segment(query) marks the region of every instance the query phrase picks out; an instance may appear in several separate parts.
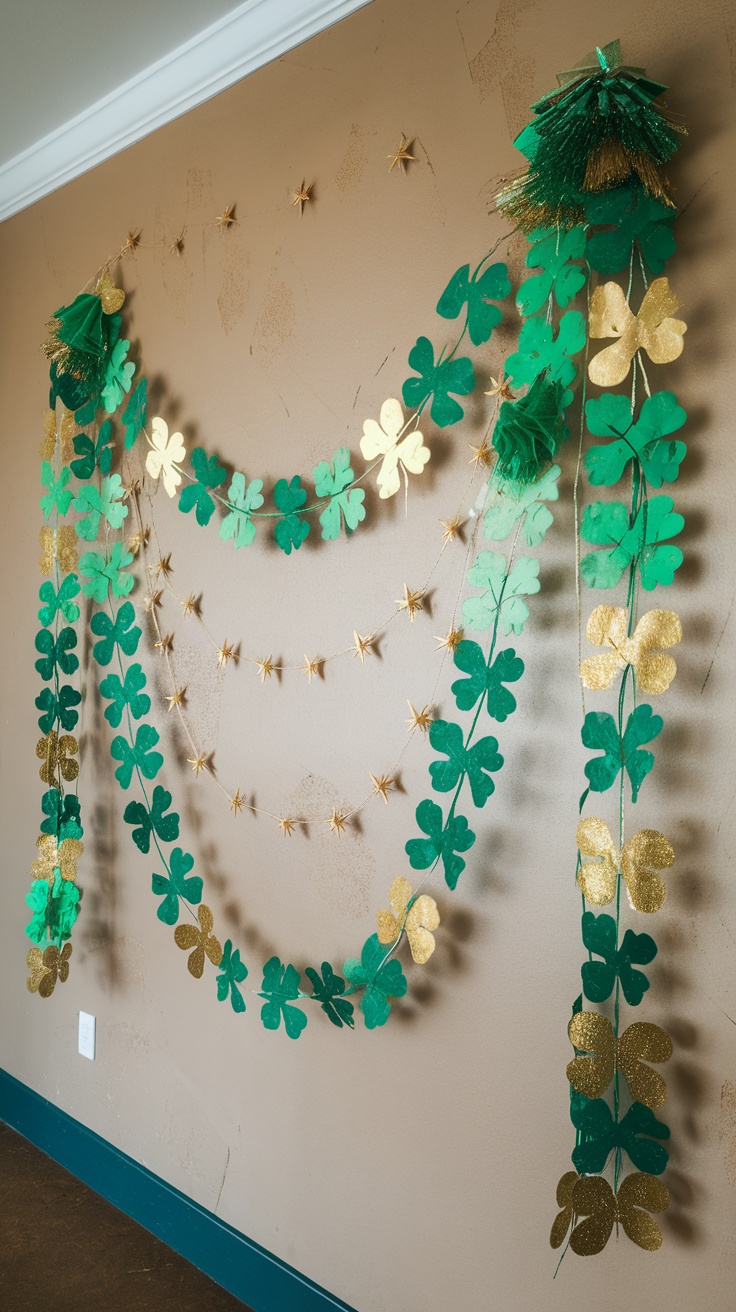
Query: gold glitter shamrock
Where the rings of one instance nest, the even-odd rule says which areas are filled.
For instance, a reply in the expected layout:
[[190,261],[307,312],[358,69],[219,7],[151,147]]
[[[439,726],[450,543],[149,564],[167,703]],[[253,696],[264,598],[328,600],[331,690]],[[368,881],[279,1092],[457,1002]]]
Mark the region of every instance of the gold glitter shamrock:
[[675,612],[659,609],[651,610],[641,617],[633,634],[628,637],[628,611],[624,608],[601,604],[592,611],[586,627],[586,636],[593,645],[609,647],[610,651],[584,660],[581,665],[581,675],[584,685],[591,690],[604,690],[611,687],[618,672],[628,665],[633,666],[639,690],[649,694],[657,695],[667,691],[676,673],[676,664],[673,658],[655,649],[672,647],[682,640],[681,621]]
[[577,842],[581,857],[591,858],[583,861],[577,877],[577,881],[586,900],[597,906],[606,906],[614,900],[619,870],[623,875],[632,909],[652,915],[662,906],[666,896],[666,887],[656,871],[672,866],[675,856],[674,850],[668,839],[659,831],[646,829],[638,832],[627,841],[619,855],[607,822],[597,817],[587,817],[578,824]]
[[668,1093],[664,1079],[645,1062],[665,1062],[672,1056],[672,1041],[660,1026],[645,1022],[633,1022],[617,1040],[610,1022],[598,1012],[580,1011],[573,1016],[568,1027],[569,1038],[576,1051],[587,1055],[578,1055],[568,1065],[566,1071],[568,1081],[576,1091],[591,1099],[599,1098],[611,1084],[616,1066],[626,1080],[632,1098],[653,1109],[663,1106]]
[[39,559],[39,566],[42,574],[49,576],[53,573],[55,561],[58,561],[62,573],[69,573],[78,571],[77,537],[75,529],[72,525],[63,525],[56,528],[46,525],[40,529],[39,539],[41,548],[41,555]]
[[411,884],[400,874],[392,882],[389,892],[389,901],[393,911],[382,909],[377,914],[379,943],[387,945],[394,943],[403,929],[406,934],[413,959],[417,964],[424,964],[435,950],[435,940],[432,931],[440,925],[440,918],[436,902],[426,894],[419,895],[409,906],[413,894]]
[[68,941],[61,950],[54,944],[50,944],[43,951],[38,947],[33,947],[29,950],[26,960],[29,971],[27,987],[30,992],[38,992],[41,997],[46,998],[51,996],[58,980],[63,983],[67,980],[69,973],[69,962],[72,952],[72,945]]
[[620,1225],[628,1237],[643,1250],[656,1251],[662,1245],[662,1235],[659,1225],[648,1213],[666,1211],[670,1201],[668,1190],[661,1180],[651,1174],[636,1172],[624,1177],[615,1193],[607,1180],[599,1176],[586,1176],[579,1179],[572,1189],[572,1206],[576,1217],[581,1216],[586,1218],[575,1225],[570,1238],[570,1246],[577,1255],[593,1255],[602,1251],[611,1235],[614,1225]]
[[556,1201],[561,1210],[556,1217],[551,1228],[550,1239],[550,1244],[553,1249],[559,1248],[564,1241],[575,1215],[572,1199],[573,1190],[579,1178],[576,1171],[569,1171],[562,1176],[558,1183],[556,1191]]
[[633,357],[642,348],[654,364],[674,361],[682,353],[685,322],[670,317],[680,305],[665,276],[654,280],[646,291],[638,315],[633,315],[622,288],[617,282],[608,282],[595,288],[590,302],[589,333],[591,338],[615,337],[620,339],[600,352],[589,363],[588,372],[592,381],[600,387],[613,387],[622,382],[628,375]]
[[64,780],[71,782],[78,776],[79,766],[77,762],[69,758],[77,755],[79,750],[77,739],[71,735],[63,735],[59,738],[56,730],[51,730],[49,734],[39,740],[36,746],[36,754],[43,762],[39,772],[40,779],[51,787],[55,783],[59,770]]
[[210,909],[204,904],[200,904],[198,911],[199,929],[190,924],[181,924],[176,926],[174,935],[177,946],[183,950],[193,949],[188,959],[188,970],[197,980],[203,976],[205,954],[214,966],[218,966],[222,960],[223,950],[219,941],[212,933],[214,918]]
[[[56,447],[57,435],[57,424],[56,411],[48,408],[44,413],[43,425],[45,434],[40,449],[41,458],[49,461],[53,460]],[[61,458],[63,463],[67,463],[73,454],[73,438],[77,430],[73,414],[66,412],[62,416],[61,429]]]
[[377,478],[380,499],[388,499],[400,489],[399,466],[406,473],[421,474],[430,457],[430,449],[423,445],[423,435],[417,428],[401,437],[404,426],[404,418],[401,404],[395,398],[389,398],[382,404],[379,423],[372,419],[364,421],[363,430],[364,434],[360,442],[361,453],[367,461],[372,461],[382,456],[383,460]]
[[62,879],[75,882],[77,873],[76,864],[83,851],[83,845],[81,841],[69,838],[65,839],[58,845],[55,835],[43,834],[37,840],[38,856],[32,863],[30,872],[34,879],[46,879],[49,884],[54,884],[55,869],[60,869]]

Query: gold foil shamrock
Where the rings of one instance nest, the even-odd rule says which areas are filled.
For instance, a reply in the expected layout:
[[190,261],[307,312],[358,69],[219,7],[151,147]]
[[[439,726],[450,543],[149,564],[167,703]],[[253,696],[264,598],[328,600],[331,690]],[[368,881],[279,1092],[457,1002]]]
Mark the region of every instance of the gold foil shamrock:
[[617,1040],[609,1021],[598,1012],[580,1011],[573,1016],[568,1027],[569,1038],[574,1048],[585,1055],[576,1056],[568,1065],[566,1071],[568,1081],[576,1091],[591,1099],[599,1098],[609,1087],[616,1067],[626,1080],[632,1098],[653,1109],[663,1105],[667,1096],[666,1084],[663,1078],[644,1062],[666,1062],[672,1054],[672,1041],[662,1027],[646,1022],[636,1022],[630,1025]]
[[177,432],[169,435],[168,426],[162,418],[157,417],[152,420],[152,438],[147,439],[151,448],[146,457],[146,470],[152,478],[157,479],[161,474],[164,487],[169,497],[173,498],[183,477],[174,466],[183,462],[186,456],[186,447],[181,433]]
[[32,863],[30,872],[34,879],[46,879],[49,884],[53,884],[55,870],[60,869],[62,879],[75,882],[77,873],[76,864],[84,849],[81,840],[66,838],[58,846],[55,835],[42,834],[37,840],[38,856]]
[[38,947],[33,947],[29,950],[26,960],[29,973],[27,980],[27,989],[31,992],[38,992],[41,997],[46,998],[51,996],[58,980],[63,983],[67,980],[69,973],[69,963],[72,952],[72,945],[68,941],[61,950],[54,944],[50,944],[43,951]]
[[39,772],[41,780],[51,786],[55,784],[58,771],[64,780],[71,782],[78,776],[79,766],[77,762],[69,758],[77,755],[79,750],[77,739],[67,734],[59,737],[55,729],[36,743],[36,754],[43,762]]
[[223,950],[219,941],[212,933],[214,919],[211,910],[204,904],[200,904],[198,911],[199,928],[189,924],[176,925],[174,935],[177,946],[183,950],[193,949],[188,959],[188,969],[197,980],[203,976],[205,954],[214,965],[218,966],[222,960]]
[[440,918],[436,902],[428,895],[422,894],[409,906],[412,895],[412,887],[408,880],[399,874],[392,882],[389,892],[389,901],[393,911],[382,909],[377,914],[379,943],[387,945],[394,943],[403,929],[406,934],[413,959],[417,964],[424,964],[435,950],[435,940],[432,931],[440,925]]
[[614,1224],[621,1225],[628,1237],[641,1248],[650,1251],[658,1250],[662,1243],[662,1234],[659,1226],[649,1213],[660,1213],[669,1206],[670,1198],[666,1186],[656,1177],[647,1173],[637,1172],[628,1175],[621,1182],[615,1195],[607,1180],[599,1176],[584,1176],[579,1179],[572,1190],[572,1206],[576,1217],[581,1216],[586,1218],[575,1225],[570,1238],[570,1246],[577,1255],[593,1255],[602,1251],[611,1235]]
[[600,387],[613,387],[622,382],[628,375],[633,357],[642,348],[654,364],[674,361],[682,352],[686,323],[670,317],[680,305],[665,276],[653,280],[646,292],[637,316],[631,311],[621,285],[611,281],[597,287],[590,298],[589,333],[591,338],[617,337],[618,341],[605,348],[591,360],[588,369],[590,379]]
[[577,881],[586,900],[597,906],[606,906],[614,900],[619,870],[625,879],[630,907],[640,912],[653,915],[662,905],[666,896],[666,886],[656,871],[671,867],[675,857],[674,849],[667,838],[659,831],[647,829],[639,831],[628,840],[619,854],[607,823],[599,817],[587,817],[578,824],[576,839],[581,856],[590,860],[583,860],[577,876]]
[[682,640],[681,621],[675,612],[659,609],[649,611],[641,617],[632,635],[628,637],[628,611],[624,608],[601,604],[592,611],[586,627],[586,636],[593,645],[607,647],[611,650],[584,660],[581,665],[581,679],[587,688],[598,691],[610,688],[619,671],[631,664],[635,672],[638,688],[647,694],[658,695],[667,690],[676,675],[676,660],[657,649],[672,647]]
[[400,489],[399,465],[405,473],[421,474],[430,457],[430,451],[423,443],[423,434],[416,428],[400,439],[400,435],[404,426],[404,418],[402,408],[398,400],[390,398],[383,403],[380,414],[380,424],[371,419],[364,421],[363,429],[364,435],[360,443],[361,452],[366,460],[372,461],[383,455],[383,460],[377,478],[380,498],[386,499],[392,496]]
[[50,576],[53,572],[56,559],[63,573],[76,572],[78,568],[77,537],[74,526],[64,525],[55,528],[45,524],[40,530],[39,538],[41,549],[41,555],[39,559],[39,566],[42,574]]
[[[56,447],[57,433],[57,426],[56,413],[54,409],[46,409],[43,422],[45,436],[41,444],[40,451],[41,458],[49,461],[53,459]],[[73,453],[73,439],[77,430],[73,415],[69,412],[64,412],[61,425],[61,454],[62,462],[66,463],[71,457]]]
[[558,1183],[556,1191],[556,1199],[558,1206],[562,1209],[555,1218],[550,1233],[550,1244],[553,1249],[559,1248],[564,1241],[575,1215],[572,1200],[573,1190],[579,1179],[577,1171],[569,1171],[562,1176]]

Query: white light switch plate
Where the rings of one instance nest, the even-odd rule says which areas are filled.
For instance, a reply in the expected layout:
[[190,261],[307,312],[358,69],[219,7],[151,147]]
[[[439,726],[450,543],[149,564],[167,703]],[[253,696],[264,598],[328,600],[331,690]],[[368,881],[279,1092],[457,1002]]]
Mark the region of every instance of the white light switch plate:
[[91,1060],[95,1060],[95,1043],[96,1017],[80,1010],[79,1015],[79,1027],[78,1046],[79,1054],[84,1056]]

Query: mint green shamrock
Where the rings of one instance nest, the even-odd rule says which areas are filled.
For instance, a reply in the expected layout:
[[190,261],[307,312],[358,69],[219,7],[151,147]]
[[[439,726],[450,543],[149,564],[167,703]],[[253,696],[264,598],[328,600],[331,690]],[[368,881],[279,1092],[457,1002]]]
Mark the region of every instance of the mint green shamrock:
[[179,898],[192,905],[199,905],[202,901],[203,881],[199,876],[186,877],[194,865],[194,858],[177,847],[173,849],[170,855],[170,878],[154,873],[152,877],[152,890],[155,895],[165,898],[157,909],[157,917],[164,923],[170,925],[176,924],[179,916]]
[[271,1030],[278,1030],[282,1019],[287,1035],[292,1039],[298,1039],[307,1024],[307,1018],[299,1008],[291,1005],[299,996],[300,972],[292,965],[283,965],[278,956],[273,956],[264,964],[262,987],[259,995],[267,999],[261,1009],[261,1019],[264,1026]]
[[466,864],[463,857],[456,854],[468,851],[475,841],[475,833],[469,829],[467,818],[451,814],[445,826],[440,807],[430,799],[425,799],[417,807],[415,816],[419,829],[429,837],[422,839],[410,839],[404,846],[413,869],[427,869],[441,858],[447,884],[453,890]]
[[122,402],[124,395],[130,391],[135,368],[134,362],[126,362],[128,352],[130,344],[128,340],[121,339],[116,342],[108,361],[103,387],[101,393],[101,399],[107,413],[112,414]]
[[62,685],[56,694],[49,688],[44,688],[35,700],[36,707],[44,713],[39,717],[38,724],[43,734],[48,734],[58,721],[62,729],[66,732],[72,731],[78,720],[78,712],[72,708],[78,705],[81,701],[81,693],[70,685]]
[[626,568],[635,562],[639,569],[643,589],[650,591],[658,585],[668,586],[672,583],[675,572],[683,560],[683,553],[678,547],[662,544],[682,531],[684,520],[680,514],[673,512],[673,499],[667,496],[658,496],[645,501],[631,526],[627,506],[618,502],[594,502],[586,507],[581,520],[580,535],[584,541],[594,544],[606,544],[605,549],[586,553],[581,562],[581,574],[589,587],[610,588],[616,586]]
[[663,719],[654,714],[650,705],[640,703],[629,716],[623,738],[619,737],[617,726],[612,714],[601,712],[587,712],[581,732],[583,746],[603,754],[586,763],[584,769],[592,791],[603,792],[611,787],[622,770],[628,774],[632,792],[632,802],[636,802],[643,781],[654,766],[654,753],[642,748],[642,744],[652,741],[662,731]]
[[345,961],[343,969],[346,977],[355,990],[363,990],[360,1004],[367,1030],[384,1025],[390,1016],[391,1000],[403,997],[407,990],[407,982],[399,961],[395,958],[387,958],[389,950],[379,942],[378,935],[374,934],[368,938],[363,946],[360,960],[351,957]]
[[84,484],[79,490],[73,502],[73,509],[85,517],[75,524],[77,536],[88,541],[94,541],[98,535],[100,520],[103,516],[112,529],[119,529],[128,515],[128,508],[122,501],[124,491],[120,475],[116,473],[103,479],[100,490],[92,483]]
[[25,933],[35,944],[40,944],[46,937],[50,888],[45,878],[32,881],[30,889],[25,898],[26,905],[32,910],[32,920],[25,926]]
[[630,460],[637,459],[650,486],[660,488],[663,482],[672,482],[678,477],[679,467],[686,453],[686,444],[680,440],[666,441],[670,434],[679,430],[688,417],[672,392],[664,391],[647,396],[641,408],[638,420],[634,423],[629,397],[608,393],[586,403],[585,411],[588,429],[595,436],[615,437],[619,440],[592,447],[586,452],[584,463],[591,483],[595,486],[611,486],[620,480]]
[[244,981],[248,974],[247,967],[241,962],[239,949],[233,950],[232,940],[228,939],[224,944],[222,957],[218,968],[221,972],[217,977],[217,995],[219,1001],[225,1001],[229,993],[233,1012],[241,1013],[246,1010],[246,1003],[237,985]]
[[297,513],[306,502],[307,494],[301,485],[300,477],[296,475],[288,483],[286,479],[279,479],[275,485],[273,494],[274,502],[282,517],[277,520],[274,531],[275,538],[279,546],[287,555],[291,554],[292,547],[297,551],[310,532],[310,524]]
[[475,346],[489,341],[493,328],[502,320],[502,311],[492,302],[504,299],[511,291],[507,268],[502,262],[489,267],[478,277],[471,278],[469,263],[457,270],[443,292],[437,305],[437,313],[448,320],[457,318],[463,307],[467,304],[467,323],[470,339]]
[[559,495],[557,484],[561,471],[559,465],[552,465],[535,483],[529,484],[513,480],[502,480],[492,477],[489,483],[488,505],[484,521],[484,536],[496,541],[503,541],[510,535],[518,521],[522,520],[524,541],[531,547],[539,545],[553,521],[553,515],[543,502],[557,500]]
[[633,245],[636,241],[647,264],[656,276],[663,272],[666,260],[675,252],[676,244],[671,227],[678,213],[671,207],[638,189],[623,188],[586,197],[586,216],[590,225],[610,225],[608,231],[590,233],[587,251],[587,258],[591,268],[604,275],[616,273],[629,266]]
[[465,746],[462,728],[454,722],[437,719],[431,723],[429,733],[430,743],[433,748],[446,756],[448,760],[431,762],[429,769],[434,789],[441,792],[451,792],[465,776],[468,781],[475,806],[482,807],[495,790],[495,783],[489,772],[495,772],[503,766],[504,759],[498,752],[498,742],[493,736],[486,736],[469,747]]
[[121,765],[115,770],[115,775],[124,790],[130,786],[134,770],[138,770],[143,777],[150,780],[154,778],[163,764],[163,755],[152,750],[159,741],[159,735],[156,729],[149,724],[142,724],[137,728],[135,741],[132,746],[124,736],[117,736],[112,742],[110,751],[113,758],[120,761]]
[[255,537],[256,527],[251,517],[252,512],[259,509],[265,502],[261,494],[263,485],[260,479],[251,480],[246,492],[246,479],[244,473],[234,472],[228,492],[228,500],[234,508],[222,521],[219,532],[220,537],[224,540],[233,540],[236,549],[252,543]]
[[116,645],[125,656],[131,656],[136,652],[141,634],[140,627],[131,627],[135,619],[135,608],[131,602],[124,602],[119,608],[113,620],[103,611],[93,613],[90,623],[90,629],[100,640],[94,644],[93,655],[97,663],[102,666],[109,665],[113,658]]
[[362,487],[347,491],[354,478],[354,474],[350,464],[350,453],[347,447],[341,447],[334,454],[332,468],[328,462],[320,462],[313,470],[316,495],[321,498],[330,496],[330,501],[319,516],[323,540],[336,540],[339,536],[342,516],[344,516],[346,531],[354,531],[366,515],[364,504],[365,493]]
[[43,795],[41,805],[43,814],[47,817],[40,825],[41,832],[55,835],[59,843],[66,838],[80,839],[83,835],[83,830],[80,820],[80,805],[78,797],[73,794],[67,794],[63,799],[58,789],[52,788]]
[[44,681],[50,681],[54,676],[57,668],[67,675],[73,674],[79,666],[79,659],[73,652],[77,645],[77,635],[75,630],[67,627],[61,630],[56,638],[49,629],[40,629],[35,638],[35,647],[42,655],[35,663],[35,668]]
[[72,624],[79,618],[80,612],[79,606],[72,600],[81,592],[77,574],[69,574],[62,581],[57,594],[51,581],[44,582],[39,591],[39,599],[44,603],[38,614],[38,618],[43,627],[48,627],[53,623],[57,613],[61,613],[68,623]]
[[584,348],[586,339],[586,324],[583,315],[577,311],[568,311],[561,317],[556,338],[553,325],[538,317],[526,319],[519,334],[518,351],[508,357],[505,364],[506,375],[517,389],[526,384],[531,385],[544,370],[548,370],[548,378],[561,384],[565,389],[560,400],[563,410],[571,403],[573,394],[569,386],[576,374],[576,368],[570,357],[578,353]]
[[572,1153],[573,1164],[581,1174],[593,1174],[603,1171],[610,1155],[616,1147],[624,1148],[636,1170],[657,1175],[665,1170],[668,1160],[667,1150],[653,1139],[668,1139],[670,1135],[669,1127],[658,1120],[651,1109],[639,1102],[634,1101],[620,1121],[614,1121],[611,1109],[604,1099],[589,1100],[575,1093],[571,1101],[571,1119],[578,1133],[578,1142]]
[[210,495],[210,490],[220,487],[227,478],[227,469],[218,463],[216,456],[207,457],[203,448],[198,447],[191,452],[191,462],[194,469],[197,481],[186,485],[182,490],[179,497],[179,509],[185,514],[195,508],[197,522],[202,526],[207,525],[215,509],[215,501]]
[[164,842],[170,843],[179,837],[179,815],[175,812],[165,814],[172,801],[171,793],[159,785],[155,785],[150,806],[138,801],[132,801],[127,804],[124,814],[124,820],[131,825],[136,825],[131,835],[137,847],[145,854],[149,851],[151,838],[154,833]]
[[516,708],[516,699],[504,685],[519,680],[524,672],[524,663],[511,648],[499,652],[490,666],[481,647],[473,641],[463,640],[457,647],[454,654],[454,664],[469,677],[456,680],[451,687],[458,709],[465,711],[471,710],[481,697],[485,697],[488,714],[499,722],[504,722]]
[[56,507],[59,516],[66,516],[74,495],[73,491],[67,488],[71,475],[70,469],[66,466],[61,468],[58,480],[55,476],[53,467],[49,461],[43,460],[41,468],[41,485],[48,489],[47,494],[40,498],[40,507],[47,521]]
[[415,408],[423,408],[428,399],[432,397],[430,412],[432,420],[439,427],[445,427],[460,420],[464,413],[463,407],[449,394],[468,395],[474,390],[475,382],[472,363],[467,357],[434,361],[434,349],[428,338],[420,336],[409,354],[408,365],[421,376],[408,378],[403,384],[402,393],[405,405]]
[[[146,676],[140,664],[134,663],[126,670],[123,683],[117,674],[109,674],[100,682],[100,694],[111,702],[104,713],[111,727],[119,727],[125,708],[128,707],[131,715],[136,721],[149,712],[151,704],[150,697],[141,691],[146,685]],[[125,639],[131,634],[124,634]]]
[[98,438],[95,442],[85,434],[78,434],[73,441],[74,449],[79,458],[71,462],[71,471],[81,482],[91,478],[97,465],[103,475],[108,474],[111,468],[113,452],[112,443],[112,423],[106,419],[100,427]]
[[147,420],[147,381],[145,377],[141,377],[129,398],[128,403],[122,417],[122,421],[126,429],[124,440],[125,449],[132,448],[139,434],[145,427]]
[[617,945],[617,927],[613,917],[604,913],[597,915],[587,910],[582,916],[582,934],[583,944],[589,953],[602,957],[602,961],[587,960],[581,968],[583,988],[586,997],[592,1002],[600,1003],[610,997],[618,977],[626,1002],[631,1006],[638,1006],[649,987],[649,980],[642,972],[634,969],[634,965],[648,965],[658,953],[656,943],[647,933],[638,934],[630,929],[626,930],[619,949]]
[[312,997],[320,1003],[321,1008],[336,1027],[354,1027],[354,1008],[352,1003],[342,996],[346,987],[345,980],[334,972],[330,962],[322,962],[321,975],[314,967],[307,967],[305,972],[313,987]]
[[476,631],[484,631],[497,623],[501,633],[520,635],[529,614],[528,606],[521,598],[538,592],[540,587],[538,576],[539,561],[529,557],[519,557],[508,576],[506,559],[500,554],[489,551],[481,551],[467,574],[467,582],[473,586],[485,589],[481,596],[467,598],[463,604],[463,617],[466,627]]
[[109,555],[96,552],[84,553],[79,563],[80,574],[89,580],[83,586],[84,594],[101,604],[106,601],[110,587],[115,597],[126,596],[134,586],[134,575],[125,572],[126,567],[133,563],[133,555],[126,551],[122,543],[118,541],[113,544]]
[[520,314],[526,317],[535,313],[544,305],[553,291],[557,304],[564,309],[583,286],[587,276],[585,268],[569,262],[585,256],[586,232],[585,227],[579,226],[568,230],[556,229],[537,229],[530,233],[528,239],[532,244],[525,261],[528,268],[541,268],[543,272],[524,281],[517,292],[516,303]]

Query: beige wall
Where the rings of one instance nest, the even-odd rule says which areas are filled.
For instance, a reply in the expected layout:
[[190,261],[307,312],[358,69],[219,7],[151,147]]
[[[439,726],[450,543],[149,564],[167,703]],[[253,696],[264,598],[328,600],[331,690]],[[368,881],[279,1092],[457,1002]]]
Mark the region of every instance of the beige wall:
[[[733,435],[734,29],[727,0],[623,0],[615,16],[604,2],[377,0],[372,6],[6,223],[0,230],[2,275],[3,589],[1,781],[4,887],[0,953],[3,1067],[362,1312],[535,1312],[539,1309],[731,1309],[736,1268],[736,898],[733,881]],[[416,334],[444,337],[433,306],[451,271],[480,257],[503,228],[486,214],[494,179],[518,163],[511,142],[533,100],[585,51],[620,34],[626,57],[673,86],[669,101],[691,130],[672,172],[684,207],[671,274],[689,325],[684,359],[658,376],[690,410],[689,457],[675,496],[686,517],[686,564],[664,601],[682,613],[685,635],[658,759],[635,818],[670,834],[679,856],[655,933],[661,948],[642,1016],[668,1026],[677,1045],[669,1071],[673,1201],[660,1254],[645,1255],[622,1238],[597,1259],[566,1258],[557,1281],[547,1240],[557,1179],[569,1165],[566,1020],[580,981],[579,901],[573,886],[574,834],[582,775],[571,508],[572,450],[567,450],[556,526],[541,549],[544,585],[519,648],[527,664],[518,713],[498,731],[507,761],[494,799],[477,819],[478,843],[457,895],[438,894],[444,919],[437,953],[385,1032],[338,1033],[318,1014],[298,1044],[262,1030],[253,997],[245,1019],[216,1004],[212,979],[196,985],[155,910],[148,862],[130,844],[89,672],[84,719],[85,891],[70,981],[47,1004],[25,992],[24,897],[38,821],[34,652],[40,419],[47,391],[39,344],[49,312],[73,295],[134,225],[145,244],[123,270],[131,330],[165,415],[239,467],[270,478],[308,469],[344,441],[356,454],[363,420],[399,389]],[[379,661],[337,663],[311,690],[292,676],[263,688],[247,665],[217,677],[208,650],[167,601],[195,722],[227,783],[251,790],[271,809],[355,803],[368,775],[389,766],[403,743],[406,698],[427,700],[437,670],[431,634],[442,631],[462,569],[461,551],[446,556],[436,579],[432,616],[390,628]],[[434,459],[408,505],[371,506],[370,523],[351,539],[287,559],[262,545],[237,554],[156,499],[156,518],[181,591],[202,592],[205,618],[215,634],[288,659],[336,647],[382,620],[404,582],[421,579],[437,543],[437,519],[452,514],[466,478],[466,443],[476,431],[431,435]],[[403,793],[366,811],[358,836],[282,840],[264,821],[231,817],[219,793],[168,758],[166,779],[185,818],[183,840],[197,855],[220,926],[242,943],[254,984],[265,956],[340,962],[370,933],[427,784],[427,747],[415,742],[402,763]],[[75,1054],[78,1008],[98,1016],[98,1059],[92,1065]],[[387,173],[386,158],[402,131],[416,136],[418,161],[407,177]],[[316,200],[301,221],[287,200],[302,176],[316,181]],[[241,224],[221,239],[211,220],[234,199]],[[512,332],[477,355],[497,373]],[[166,252],[182,223],[189,225],[182,260]],[[510,264],[517,274],[525,246],[513,241]]]

